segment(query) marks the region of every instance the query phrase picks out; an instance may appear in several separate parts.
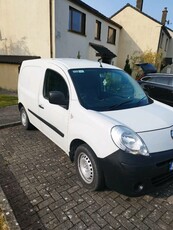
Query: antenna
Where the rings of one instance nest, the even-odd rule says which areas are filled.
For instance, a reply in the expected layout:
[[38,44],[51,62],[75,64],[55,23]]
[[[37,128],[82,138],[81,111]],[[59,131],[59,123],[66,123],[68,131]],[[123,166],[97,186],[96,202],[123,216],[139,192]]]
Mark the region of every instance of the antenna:
[[166,20],[167,25],[171,25],[173,23],[169,21],[171,20]]
[[102,65],[102,58],[98,59],[98,62],[100,63],[100,67],[104,67]]

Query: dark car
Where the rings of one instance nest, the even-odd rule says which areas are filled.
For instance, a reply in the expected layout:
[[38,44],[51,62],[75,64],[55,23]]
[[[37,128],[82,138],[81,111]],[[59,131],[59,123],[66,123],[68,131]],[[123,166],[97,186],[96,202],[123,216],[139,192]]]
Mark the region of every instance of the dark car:
[[155,73],[151,74],[147,74],[147,75],[143,77],[138,81],[141,86],[148,95],[154,99],[155,99],[171,106],[173,106],[173,74],[166,74],[158,73]]

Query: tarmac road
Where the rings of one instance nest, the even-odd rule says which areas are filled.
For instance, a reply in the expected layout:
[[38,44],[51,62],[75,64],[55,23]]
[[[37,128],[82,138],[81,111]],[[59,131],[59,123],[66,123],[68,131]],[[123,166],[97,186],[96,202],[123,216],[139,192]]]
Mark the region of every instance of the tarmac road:
[[77,229],[100,230],[117,229],[122,230],[139,229],[143,230],[148,229],[168,229],[173,230],[173,183],[163,188],[152,194],[136,198],[127,197],[107,189],[101,192],[91,192],[85,189],[78,180],[74,166],[70,161],[67,155],[41,133],[37,130],[29,131],[25,131],[21,125],[11,127],[0,129],[0,184],[5,195],[12,209],[20,228],[26,230],[42,230],[46,229],[63,230],[69,229],[73,230]]

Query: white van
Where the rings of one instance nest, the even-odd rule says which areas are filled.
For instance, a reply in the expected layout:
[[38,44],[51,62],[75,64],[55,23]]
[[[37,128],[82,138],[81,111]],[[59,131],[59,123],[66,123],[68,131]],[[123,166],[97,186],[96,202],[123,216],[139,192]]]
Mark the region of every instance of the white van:
[[134,196],[138,196],[173,180],[173,108],[152,99],[147,96],[138,83],[122,70],[113,66],[102,63],[85,60],[73,59],[38,59],[23,62],[20,70],[18,86],[19,109],[21,116],[21,122],[26,129],[30,129],[33,125],[42,132],[68,154],[71,160],[75,162],[77,172],[79,177],[82,182],[88,189],[95,190],[101,189],[106,185],[110,188],[127,195]]

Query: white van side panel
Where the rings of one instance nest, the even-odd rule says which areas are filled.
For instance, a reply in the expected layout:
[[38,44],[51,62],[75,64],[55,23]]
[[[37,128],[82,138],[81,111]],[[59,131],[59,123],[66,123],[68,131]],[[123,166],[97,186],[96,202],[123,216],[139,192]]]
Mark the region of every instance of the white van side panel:
[[32,124],[38,128],[41,127],[37,118],[27,111],[29,110],[33,111],[36,114],[38,114],[38,96],[41,82],[43,81],[44,73],[44,69],[38,66],[23,66],[21,69],[19,77],[19,84],[18,89],[19,103],[22,103],[28,115],[29,119]]

